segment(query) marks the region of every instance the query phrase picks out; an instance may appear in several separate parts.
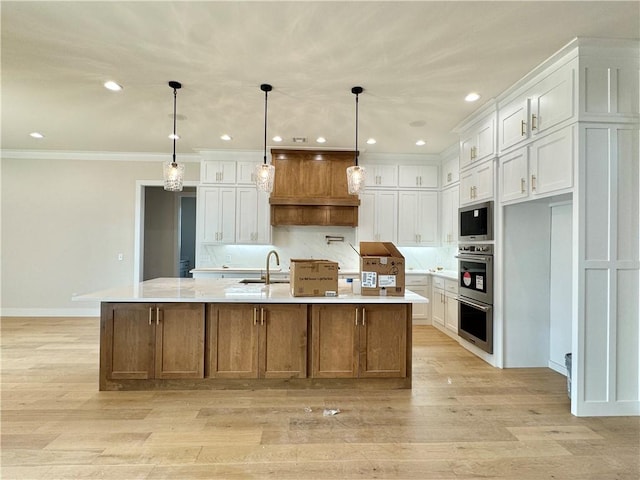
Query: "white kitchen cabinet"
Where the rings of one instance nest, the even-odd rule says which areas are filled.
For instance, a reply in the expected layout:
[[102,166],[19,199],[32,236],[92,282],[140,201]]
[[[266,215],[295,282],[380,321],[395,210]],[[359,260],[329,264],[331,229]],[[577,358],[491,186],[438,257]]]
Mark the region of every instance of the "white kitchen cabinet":
[[458,219],[459,201],[459,187],[456,185],[442,191],[441,196],[442,200],[441,205],[441,241],[443,245],[457,245],[458,241],[459,223]]
[[199,186],[197,194],[197,237],[199,242],[210,243],[234,243],[235,239],[235,231],[236,193],[234,187],[217,187]]
[[398,195],[398,244],[404,246],[434,246],[438,244],[438,192],[400,191]]
[[576,61],[572,61],[539,79],[532,81],[531,85],[525,86],[523,91],[517,98],[507,101],[504,105],[500,105],[498,118],[499,130],[499,152],[504,152],[511,148],[527,142],[545,134],[555,127],[566,121],[572,121],[577,113]]
[[250,185],[255,184],[255,167],[263,162],[257,157],[255,162],[247,161],[241,161],[237,162],[236,172],[236,176],[237,184],[242,185]]
[[431,314],[432,320],[432,324],[445,333],[452,337],[457,339],[458,323],[458,303],[457,296],[458,288],[457,281],[452,279],[447,279],[437,276],[433,276],[432,283]]
[[236,230],[235,241],[239,244],[269,244],[271,240],[270,211],[268,194],[264,192],[259,191],[254,187],[238,187],[236,190]]
[[373,187],[398,187],[398,169],[397,165],[377,164],[367,164],[362,166],[366,169],[366,185]]
[[359,209],[358,235],[359,241],[382,241],[397,242],[398,212],[398,191],[370,190],[366,190],[359,195],[361,203]]
[[500,201],[505,202],[514,202],[566,192],[572,188],[573,184],[575,153],[575,125],[571,125],[553,133],[540,138],[526,146],[500,157]]
[[[415,274],[407,273],[405,277],[405,287],[417,294],[429,299],[431,298],[431,280],[430,275],[422,274]],[[428,325],[431,323],[430,316],[430,303],[414,303],[412,306],[412,315],[413,323],[416,324]]]
[[400,165],[398,168],[398,184],[400,188],[410,188],[414,187],[423,188],[438,188],[438,167],[434,165]]
[[236,181],[236,161],[222,161],[206,160],[201,162],[200,184],[234,184]]
[[472,204],[477,202],[489,200],[493,199],[494,193],[494,167],[493,160],[489,160],[479,165],[460,173],[460,206]]
[[472,163],[479,162],[492,157],[496,154],[496,145],[495,114],[491,114],[462,135],[460,145],[460,168],[463,169],[471,165]]
[[459,160],[459,154],[458,152],[454,153],[456,154],[444,159],[442,166],[441,173],[441,184],[443,188],[459,182],[459,171],[460,167]]

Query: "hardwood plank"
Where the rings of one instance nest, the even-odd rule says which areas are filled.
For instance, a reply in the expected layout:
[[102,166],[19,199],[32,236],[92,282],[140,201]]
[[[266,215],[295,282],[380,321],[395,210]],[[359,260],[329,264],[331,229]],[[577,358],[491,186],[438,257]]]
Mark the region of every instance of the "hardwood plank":
[[[185,390],[98,392],[99,322],[96,318],[1,318],[0,326],[2,443],[0,477],[25,480],[81,478],[146,479],[272,478],[277,480],[378,478],[395,479],[507,479],[538,480],[542,478],[617,480],[640,479],[640,417],[575,418],[571,415],[565,377],[545,368],[496,370],[465,350],[453,340],[430,326],[413,327],[412,389],[387,390],[372,383],[364,390],[333,389],[329,383],[317,388],[291,387],[287,382],[273,383],[273,389]],[[337,415],[323,416],[324,409],[339,408]]]

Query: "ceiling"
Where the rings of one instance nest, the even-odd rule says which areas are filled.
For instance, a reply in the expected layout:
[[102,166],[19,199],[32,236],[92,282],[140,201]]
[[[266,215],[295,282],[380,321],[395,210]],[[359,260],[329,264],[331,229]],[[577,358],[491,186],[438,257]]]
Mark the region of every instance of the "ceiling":
[[[275,88],[269,95],[268,146],[276,145],[270,138],[277,134],[285,139],[279,146],[318,147],[314,138],[324,136],[327,140],[323,148],[354,148],[355,98],[350,89],[358,84],[365,88],[359,102],[359,149],[374,153],[437,154],[457,141],[452,129],[480,106],[496,96],[575,37],[639,38],[640,26],[640,1],[432,2],[304,2],[188,2],[13,2],[1,1],[2,149],[171,153],[173,92],[167,83],[172,79],[184,84],[177,97],[178,155],[205,149],[261,150],[263,146],[264,96],[259,84],[270,83]],[[125,87],[119,94],[105,89],[102,83],[111,79]],[[477,103],[465,103],[464,96],[473,90],[483,96]],[[37,130],[46,136],[38,141],[28,135]],[[294,144],[291,137],[306,137],[308,143]],[[364,144],[370,136],[378,140],[374,146]],[[219,137],[226,133],[234,139],[225,142]],[[427,142],[420,148],[414,143],[420,138]]]

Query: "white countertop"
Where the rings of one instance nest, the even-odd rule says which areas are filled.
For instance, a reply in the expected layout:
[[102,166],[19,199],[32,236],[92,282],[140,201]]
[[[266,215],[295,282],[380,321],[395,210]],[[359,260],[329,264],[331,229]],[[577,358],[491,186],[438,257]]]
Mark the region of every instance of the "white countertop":
[[[262,274],[265,272],[265,268],[254,267],[202,267],[198,268],[194,268],[189,272],[193,273],[204,273],[255,274]],[[458,279],[458,272],[454,270],[415,269],[405,269],[405,275],[432,275],[439,276],[451,279]],[[289,272],[287,271],[283,272],[280,268],[269,269],[272,274],[280,275],[279,279],[283,275],[288,277]],[[340,270],[339,275],[359,275],[359,270]]]
[[295,297],[290,294],[290,284],[284,283],[267,285],[261,284],[242,284],[236,279],[157,278],[133,285],[123,286],[72,297],[72,301],[131,302],[196,302],[219,303],[363,303],[373,304],[380,303],[428,303],[428,299],[406,289],[404,297],[394,296],[370,296],[354,295],[351,291],[351,285],[340,279],[337,297]]

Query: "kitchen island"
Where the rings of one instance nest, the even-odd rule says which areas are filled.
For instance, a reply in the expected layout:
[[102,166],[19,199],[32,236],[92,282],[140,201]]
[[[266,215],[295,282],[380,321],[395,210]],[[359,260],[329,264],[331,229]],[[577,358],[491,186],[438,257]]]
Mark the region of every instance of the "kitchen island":
[[334,297],[293,297],[288,283],[266,285],[257,283],[242,284],[236,279],[159,278],[137,284],[74,297],[76,301],[101,301],[99,388],[103,390],[303,388],[411,388],[412,303],[424,303],[427,299],[409,291],[403,296],[365,296],[353,294],[348,283],[340,280],[338,294]]

